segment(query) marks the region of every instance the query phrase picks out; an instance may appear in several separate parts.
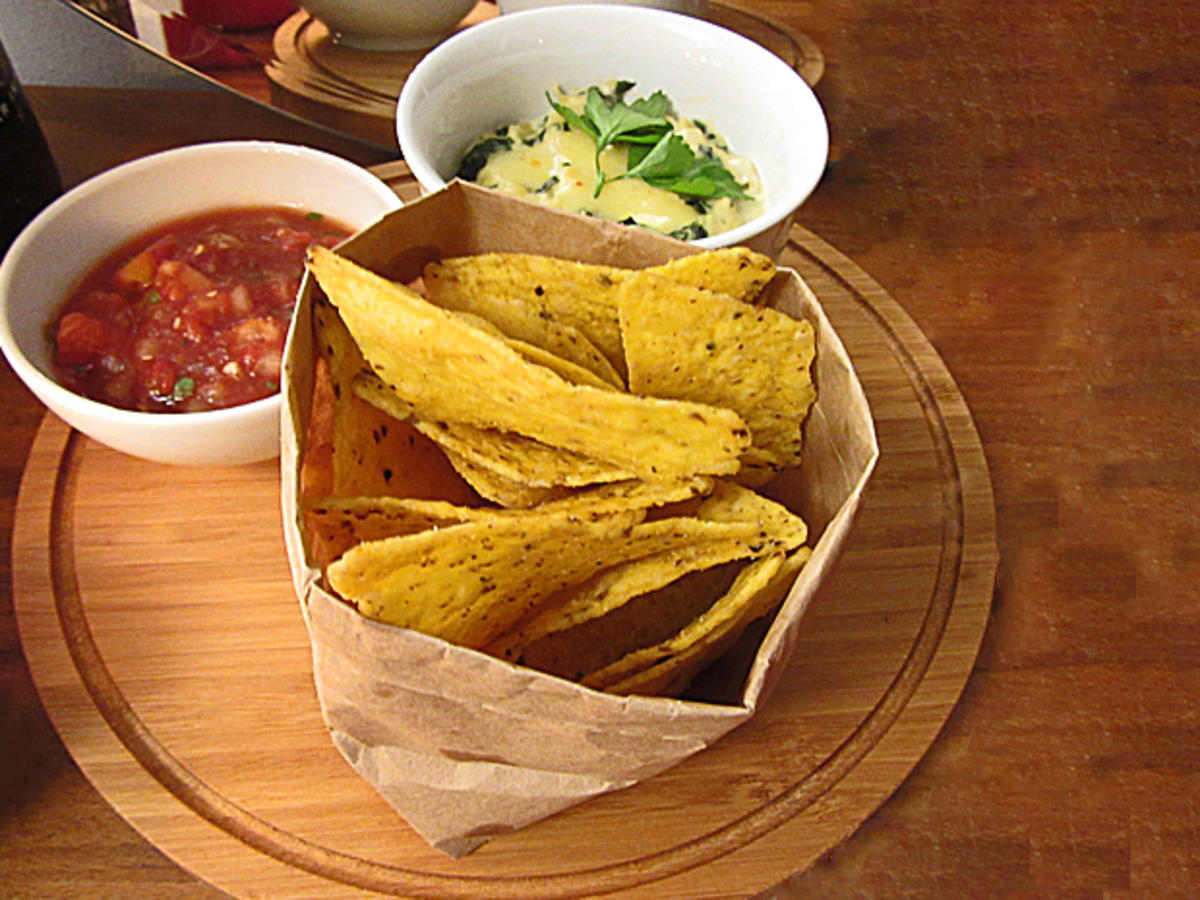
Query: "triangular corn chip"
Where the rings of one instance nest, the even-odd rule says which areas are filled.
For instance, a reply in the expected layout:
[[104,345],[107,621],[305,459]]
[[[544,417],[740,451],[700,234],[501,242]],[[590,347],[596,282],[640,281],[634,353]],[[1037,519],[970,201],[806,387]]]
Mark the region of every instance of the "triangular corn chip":
[[309,266],[338,311],[369,364],[394,392],[426,419],[456,421],[520,434],[617,465],[647,480],[673,480],[697,474],[732,474],[739,468],[738,458],[750,442],[742,417],[730,410],[689,401],[643,397],[570,384],[545,368],[530,363],[498,339],[455,318],[412,292],[320,247],[313,249]]

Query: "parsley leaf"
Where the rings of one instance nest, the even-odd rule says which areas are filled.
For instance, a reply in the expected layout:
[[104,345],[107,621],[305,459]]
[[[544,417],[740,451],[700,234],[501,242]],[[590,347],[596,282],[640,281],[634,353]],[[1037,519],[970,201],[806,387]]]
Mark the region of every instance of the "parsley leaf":
[[185,376],[178,379],[173,386],[172,394],[170,399],[174,402],[179,402],[190,396],[195,392],[196,386],[194,379]]
[[[598,196],[607,182],[624,178],[639,178],[652,186],[667,190],[685,197],[711,199],[721,197],[749,199],[748,195],[721,161],[710,155],[697,155],[682,137],[675,133],[667,117],[671,110],[670,99],[661,91],[627,104],[622,97],[635,83],[623,81],[618,83],[616,91],[610,95],[593,86],[588,89],[582,114],[546,95],[550,104],[569,125],[587,134],[596,145],[595,158],[596,186],[593,196]],[[609,179],[599,163],[603,149],[618,144],[627,145],[628,160],[626,173]]]
[[642,148],[630,148],[629,167],[626,173],[616,178],[637,177],[653,186],[691,197],[709,198],[726,197],[745,199],[749,197],[730,171],[716,158],[696,154],[683,138],[676,134],[669,134],[647,152],[638,152]]
[[595,156],[596,185],[594,196],[598,196],[608,178],[600,165],[600,156],[604,149],[619,142],[630,144],[657,144],[672,128],[666,117],[671,102],[661,91],[627,105],[619,96],[607,96],[593,85],[587,92],[583,116],[546,94],[551,105],[567,122],[590,136],[596,145]]

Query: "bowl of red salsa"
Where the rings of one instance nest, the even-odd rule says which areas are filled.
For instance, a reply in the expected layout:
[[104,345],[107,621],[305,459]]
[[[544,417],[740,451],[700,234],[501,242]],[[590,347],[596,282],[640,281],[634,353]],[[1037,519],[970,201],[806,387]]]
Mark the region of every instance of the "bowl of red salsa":
[[231,465],[268,460],[279,453],[281,362],[309,246],[333,246],[401,204],[384,182],[347,160],[313,149],[269,142],[237,141],[188,146],[137,159],[83,182],[50,205],[17,237],[0,266],[0,348],[19,377],[48,408],[73,427],[118,450],[160,463]]

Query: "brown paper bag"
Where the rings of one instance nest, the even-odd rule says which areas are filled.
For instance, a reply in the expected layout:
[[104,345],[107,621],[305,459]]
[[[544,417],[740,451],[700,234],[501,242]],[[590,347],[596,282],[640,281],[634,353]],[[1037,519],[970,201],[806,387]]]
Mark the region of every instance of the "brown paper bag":
[[[813,553],[765,633],[760,630],[743,666],[718,666],[706,681],[719,686],[719,698],[681,699],[607,695],[424,635],[369,620],[319,587],[320,572],[309,563],[297,508],[299,468],[313,384],[309,289],[302,290],[286,358],[282,461],[285,534],[294,582],[311,639],[315,683],[324,719],[345,758],[429,844],[452,856],[462,856],[490,839],[532,823],[592,797],[649,778],[713,743],[756,713],[787,663],[805,610],[842,547],[878,453],[870,411],[847,354],[811,291],[794,272],[786,271],[768,287],[767,302],[813,323],[818,337],[814,376],[819,396],[805,424],[804,464],[780,477],[771,493],[801,514],[809,524]],[[392,213],[342,246],[339,253],[386,276],[408,282],[433,258],[491,251],[531,252],[628,267],[651,265],[693,250],[686,245],[635,229],[561,213],[458,183]]]

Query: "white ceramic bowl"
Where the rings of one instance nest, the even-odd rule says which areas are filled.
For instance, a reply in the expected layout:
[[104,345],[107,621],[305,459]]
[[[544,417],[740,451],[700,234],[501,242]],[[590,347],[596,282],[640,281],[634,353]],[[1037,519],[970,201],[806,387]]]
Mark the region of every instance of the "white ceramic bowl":
[[196,145],[157,153],[116,167],[76,186],[42,211],[14,241],[0,266],[0,348],[15,372],[42,403],[70,425],[98,441],[123,452],[157,462],[181,464],[236,465],[269,459],[279,454],[281,401],[278,395],[228,409],[187,413],[157,413],[122,410],[84,397],[59,385],[52,376],[51,348],[43,329],[80,278],[99,260],[124,242],[179,218],[231,206],[284,205],[322,213],[352,229],[361,229],[401,203],[382,181],[350,161],[310,148],[267,142],[237,141]]
[[476,0],[299,0],[299,5],[316,19],[328,27],[335,42],[359,49],[378,51],[414,50],[427,48],[444,39],[476,5]]
[[505,14],[460,32],[429,52],[408,77],[398,99],[396,128],[401,152],[423,190],[431,193],[451,180],[464,153],[481,135],[500,127],[547,113],[546,92],[556,85],[575,90],[615,78],[635,81],[638,96],[664,90],[682,115],[700,119],[725,137],[732,151],[755,161],[764,184],[767,208],[755,219],[732,230],[692,242],[705,248],[742,244],[776,256],[782,247],[797,209],[817,185],[825,169],[829,143],[827,123],[814,92],[794,70],[769,50],[737,33],[690,15],[630,6],[570,5]]

